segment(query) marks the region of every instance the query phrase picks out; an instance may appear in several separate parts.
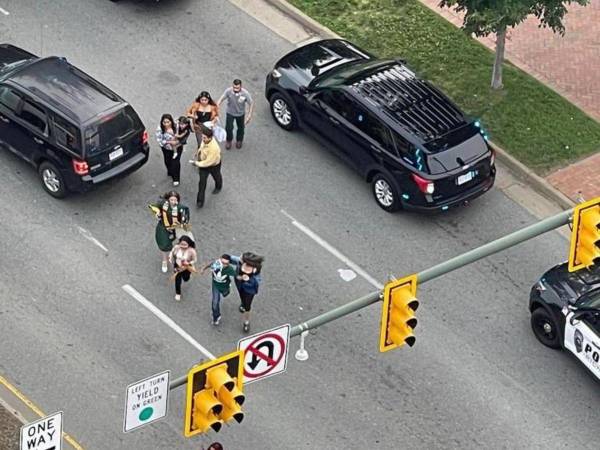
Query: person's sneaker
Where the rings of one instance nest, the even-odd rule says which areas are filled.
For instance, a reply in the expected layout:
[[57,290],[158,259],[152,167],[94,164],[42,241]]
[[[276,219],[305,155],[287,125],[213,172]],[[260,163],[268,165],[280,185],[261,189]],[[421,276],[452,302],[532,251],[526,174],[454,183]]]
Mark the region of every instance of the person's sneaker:
[[173,181],[173,186],[178,186],[179,185],[179,181]]
[[165,260],[164,262],[163,260],[161,269],[163,273],[166,273],[168,269],[168,264]]
[[197,209],[198,208],[202,208],[204,204],[204,202],[196,202]]
[[243,145],[242,141],[237,141],[236,143],[236,147],[237,149],[241,149]]
[[218,326],[219,325],[221,320],[221,316],[218,316],[216,320],[213,321],[213,325],[216,326]]
[[230,150],[232,145],[232,142],[230,141],[226,141],[226,145],[225,146],[226,150]]
[[242,313],[246,312],[242,304],[241,306],[240,304],[239,309],[240,313]]
[[219,188],[215,188],[212,192],[212,194],[217,194],[222,190]]
[[180,301],[181,299],[181,295],[177,294],[175,296],[175,301]]
[[244,322],[243,325],[243,331],[247,333],[248,332],[250,331],[250,322]]

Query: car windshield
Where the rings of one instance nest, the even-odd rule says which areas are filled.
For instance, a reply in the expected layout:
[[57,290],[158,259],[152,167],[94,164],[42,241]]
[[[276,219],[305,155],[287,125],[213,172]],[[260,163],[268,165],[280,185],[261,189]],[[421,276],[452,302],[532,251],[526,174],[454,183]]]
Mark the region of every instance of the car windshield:
[[101,119],[101,121],[88,126],[85,132],[85,145],[87,154],[93,154],[109,147],[119,141],[127,137],[131,134],[144,128],[140,120],[134,110],[129,105],[124,108]]
[[596,289],[586,296],[583,300],[578,306],[588,309],[594,309],[600,311],[600,289]]
[[453,147],[467,140],[480,132],[480,129],[473,124],[475,123],[469,123],[455,129],[435,140],[426,143],[425,146],[430,152],[435,153],[440,152]]
[[354,78],[355,76],[362,75],[366,72],[382,66],[389,63],[376,60],[362,60],[352,61],[330,69],[330,70],[314,79],[311,83],[311,88],[322,88],[334,86],[337,86],[346,82],[350,78]]

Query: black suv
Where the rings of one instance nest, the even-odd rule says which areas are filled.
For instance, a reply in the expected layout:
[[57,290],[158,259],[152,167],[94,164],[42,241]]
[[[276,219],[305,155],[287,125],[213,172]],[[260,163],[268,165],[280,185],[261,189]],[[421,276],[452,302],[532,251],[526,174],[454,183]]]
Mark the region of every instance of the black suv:
[[313,133],[328,146],[334,149],[371,184],[376,201],[384,210],[393,211],[402,208],[429,211],[444,210],[465,203],[490,189],[495,179],[494,154],[478,121],[468,119],[454,103],[427,81],[417,78],[402,60],[379,60],[345,40],[331,39],[309,44],[293,51],[281,59],[266,79],[266,94],[273,117],[280,127],[290,131],[298,126]]
[[531,324],[534,334],[541,343],[552,348],[563,348],[572,353],[600,380],[600,267],[596,266],[590,270],[584,269],[571,273],[567,270],[569,265],[565,262],[554,267],[546,272],[531,289],[529,307],[531,314]]
[[69,192],[85,191],[91,186],[138,169],[147,161],[149,152],[148,135],[140,119],[131,106],[116,94],[60,57],[40,58],[14,46],[2,44],[0,48],[0,143],[36,167],[45,190],[54,197],[62,198]]

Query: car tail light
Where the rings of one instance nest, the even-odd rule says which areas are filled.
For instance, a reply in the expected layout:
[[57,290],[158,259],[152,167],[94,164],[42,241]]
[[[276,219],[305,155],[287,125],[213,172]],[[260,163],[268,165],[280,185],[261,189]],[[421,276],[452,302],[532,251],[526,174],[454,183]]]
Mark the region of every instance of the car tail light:
[[74,171],[77,175],[85,175],[89,173],[89,167],[86,161],[76,160],[78,159],[72,159],[72,163]]
[[496,151],[492,148],[490,148],[491,155],[490,158],[490,166],[493,166],[495,163]]
[[147,144],[149,139],[149,136],[147,130],[144,130],[142,136],[142,144]]
[[423,178],[415,174],[411,174],[420,191],[427,194],[433,194],[435,189],[435,187],[434,182]]

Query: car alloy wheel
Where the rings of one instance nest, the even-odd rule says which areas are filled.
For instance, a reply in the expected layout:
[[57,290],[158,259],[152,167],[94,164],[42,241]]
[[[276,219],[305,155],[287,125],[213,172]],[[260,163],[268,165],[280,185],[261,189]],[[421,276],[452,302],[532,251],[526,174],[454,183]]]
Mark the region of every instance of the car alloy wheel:
[[38,171],[44,189],[52,196],[56,198],[63,198],[66,194],[63,177],[57,168],[52,163],[45,161],[39,166]]
[[295,113],[291,104],[281,93],[276,93],[271,96],[270,101],[271,112],[273,117],[278,125],[285,130],[290,131],[296,128],[296,122]]
[[379,206],[386,211],[391,212],[398,210],[400,207],[396,190],[386,177],[381,174],[377,174],[373,179],[372,186],[373,194]]
[[555,321],[549,313],[544,308],[540,307],[534,311],[531,316],[531,324],[534,334],[539,341],[544,345],[551,348],[560,348],[558,327]]

